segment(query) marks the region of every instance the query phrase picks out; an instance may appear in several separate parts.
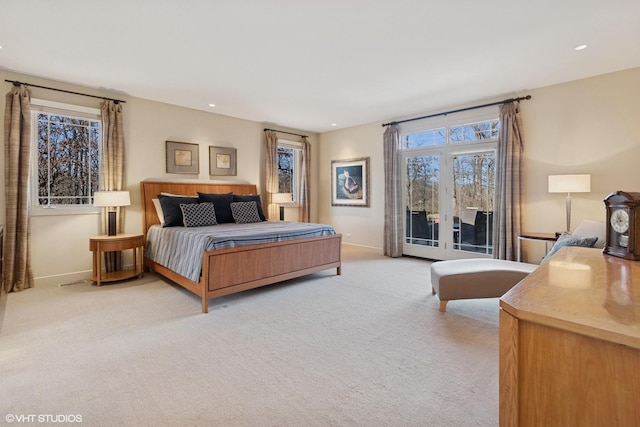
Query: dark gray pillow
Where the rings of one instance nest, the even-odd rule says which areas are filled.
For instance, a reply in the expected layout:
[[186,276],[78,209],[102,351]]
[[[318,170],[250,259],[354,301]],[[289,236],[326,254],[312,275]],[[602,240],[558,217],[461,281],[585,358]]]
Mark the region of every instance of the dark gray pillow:
[[230,204],[234,201],[232,193],[221,194],[215,193],[204,193],[198,192],[200,202],[209,202],[213,203],[216,214],[217,222],[220,223],[233,223],[234,219],[231,211]]
[[197,197],[168,196],[160,194],[158,198],[160,202],[164,216],[164,222],[163,227],[182,226],[184,225],[184,221],[182,211],[180,207],[181,204],[194,204],[198,203]]
[[179,204],[183,215],[184,225],[186,227],[196,227],[217,225],[216,215],[213,203],[209,202],[203,202],[205,203],[189,204]]
[[233,216],[236,223],[249,223],[262,222],[258,214],[257,205],[255,201],[248,202],[234,202],[230,205]]
[[552,248],[546,256],[542,259],[541,263],[545,262],[562,247],[568,246],[589,247],[593,247],[598,239],[598,237],[584,237],[568,234],[570,233],[563,233],[558,239]]
[[266,218],[263,212],[261,200],[259,195],[237,195],[233,194],[233,202],[244,202],[255,201],[257,208],[259,217],[262,221],[266,221]]

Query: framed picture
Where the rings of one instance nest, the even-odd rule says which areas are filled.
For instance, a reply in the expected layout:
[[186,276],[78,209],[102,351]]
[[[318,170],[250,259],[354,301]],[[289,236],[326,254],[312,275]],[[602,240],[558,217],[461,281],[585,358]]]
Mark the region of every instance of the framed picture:
[[234,176],[237,174],[236,167],[237,162],[236,159],[236,148],[224,147],[219,147],[209,146],[209,174],[212,176]]
[[170,141],[166,141],[166,172],[169,173],[195,174],[199,174],[199,148],[198,144]]
[[356,159],[332,161],[332,182],[332,206],[346,206],[369,207],[369,157]]

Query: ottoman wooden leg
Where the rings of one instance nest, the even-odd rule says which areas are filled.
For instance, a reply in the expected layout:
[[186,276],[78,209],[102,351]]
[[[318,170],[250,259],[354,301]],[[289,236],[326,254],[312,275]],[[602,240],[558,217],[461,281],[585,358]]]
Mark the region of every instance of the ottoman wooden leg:
[[444,313],[446,310],[446,306],[448,302],[448,300],[441,300],[440,302],[440,306],[439,310]]

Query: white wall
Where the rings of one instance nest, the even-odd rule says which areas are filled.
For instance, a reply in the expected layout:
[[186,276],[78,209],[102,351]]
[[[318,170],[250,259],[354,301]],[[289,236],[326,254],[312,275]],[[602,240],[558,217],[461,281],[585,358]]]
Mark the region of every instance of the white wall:
[[[574,194],[572,198],[572,228],[578,225],[581,219],[605,219],[603,199],[615,190],[640,191],[640,127],[636,124],[640,118],[640,67],[624,71],[508,95],[504,97],[531,95],[533,99],[521,102],[525,141],[524,164],[524,231],[549,232],[562,231],[565,227],[565,195],[547,193],[547,176],[553,174],[588,173],[592,175],[592,192],[588,194]],[[382,140],[384,131],[379,122],[361,126],[320,134],[320,162],[319,166],[320,200],[319,220],[333,225],[340,232],[351,235],[345,242],[380,248],[383,246],[384,178]],[[370,208],[332,207],[329,202],[330,172],[331,161],[354,157],[371,157]],[[542,257],[542,244],[525,242],[525,249],[533,262]],[[414,117],[466,106],[444,106],[437,111],[417,112]],[[487,100],[479,100],[468,105],[482,104]],[[390,117],[388,121],[402,119]]]
[[[245,182],[257,184],[259,189],[263,191],[264,138],[264,124],[202,111],[111,93],[8,72],[0,70],[0,79],[18,80],[35,84],[125,100],[124,108],[125,152],[126,161],[125,181],[130,192],[132,205],[126,208],[125,233],[138,233],[142,231],[139,181],[150,178],[178,180],[186,179],[216,182]],[[37,283],[66,283],[73,280],[89,277],[92,265],[88,239],[92,236],[101,234],[98,215],[68,215],[64,216],[32,216],[32,266]],[[165,140],[199,143],[200,166],[198,175],[170,174],[165,173]],[[208,148],[210,145],[237,148],[237,177],[208,177]],[[101,100],[36,88],[32,88],[32,97],[99,108]],[[306,134],[312,146],[312,169],[317,171],[317,134],[276,126],[280,130]],[[4,223],[4,178],[0,182],[0,223]],[[4,176],[4,149],[0,153],[0,176]],[[312,184],[311,197],[312,203],[317,196],[317,188]],[[312,208],[311,221],[317,221],[317,211]],[[11,84],[4,82],[4,93],[10,92]],[[4,112],[5,96],[0,101],[0,109]],[[317,179],[317,175],[312,175],[312,182]]]
[[[382,248],[382,233],[384,214],[384,168],[382,139],[385,128],[376,123],[321,134],[319,145],[320,152],[319,175],[319,207],[318,214],[320,222],[333,225],[338,233],[343,234],[343,243],[347,243],[376,248]],[[369,207],[331,206],[331,162],[337,160],[344,160],[369,157]]]
[[[551,194],[547,192],[548,175],[557,174],[591,173],[591,193],[572,194],[572,230],[584,219],[605,220],[604,198],[613,191],[620,190],[640,192],[640,128],[637,124],[640,117],[640,67],[628,70],[542,88],[531,91],[532,99],[521,104],[525,131],[525,169],[524,192],[525,212],[523,228],[528,231],[555,232],[566,228],[565,194]],[[530,260],[537,261],[541,255],[542,244],[526,243]]]

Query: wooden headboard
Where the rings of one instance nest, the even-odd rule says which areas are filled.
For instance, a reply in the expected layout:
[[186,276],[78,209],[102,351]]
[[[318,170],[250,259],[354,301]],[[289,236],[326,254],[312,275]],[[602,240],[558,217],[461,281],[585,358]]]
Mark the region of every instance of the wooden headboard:
[[180,195],[193,196],[198,197],[198,192],[207,193],[227,193],[231,192],[240,195],[253,195],[258,194],[256,185],[252,184],[217,184],[204,182],[172,181],[146,181],[140,181],[143,226],[143,230],[145,234],[151,225],[160,223],[152,200],[158,196],[162,192]]

